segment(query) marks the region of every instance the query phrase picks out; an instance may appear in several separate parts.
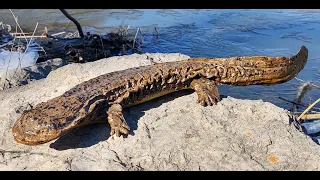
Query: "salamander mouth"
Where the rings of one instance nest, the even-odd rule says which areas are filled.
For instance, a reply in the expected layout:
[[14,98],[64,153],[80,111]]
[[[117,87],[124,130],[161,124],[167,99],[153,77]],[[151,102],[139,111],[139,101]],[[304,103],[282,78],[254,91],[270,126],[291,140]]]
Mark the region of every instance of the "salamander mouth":
[[42,144],[47,142],[48,141],[41,140],[37,137],[41,137],[37,135],[28,134],[22,131],[18,126],[14,126],[12,130],[13,136],[15,141],[19,143],[21,143],[27,145],[37,145]]
[[43,144],[57,138],[61,134],[60,132],[50,133],[43,131],[40,130],[36,131],[34,129],[30,129],[34,126],[28,126],[23,119],[24,116],[21,117],[21,118],[16,121],[12,129],[12,133],[15,141],[22,144],[29,145],[36,145]]
[[37,134],[33,135],[24,133],[20,133],[23,131],[19,131],[15,128],[12,129],[14,139],[16,142],[27,145],[38,145],[46,143],[59,137],[59,135]]
[[12,133],[14,134],[14,140],[19,143],[27,145],[38,145],[46,143],[46,141],[30,141],[30,139],[29,137],[27,141],[26,138],[18,135],[16,133]]

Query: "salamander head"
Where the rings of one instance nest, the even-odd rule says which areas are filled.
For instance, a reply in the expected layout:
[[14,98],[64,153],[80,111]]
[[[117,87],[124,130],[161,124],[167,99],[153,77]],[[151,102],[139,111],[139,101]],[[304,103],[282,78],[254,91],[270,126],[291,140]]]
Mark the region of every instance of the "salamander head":
[[36,145],[45,143],[57,138],[62,135],[62,131],[56,124],[52,123],[49,123],[53,121],[44,113],[37,109],[31,109],[33,110],[28,110],[23,113],[15,123],[12,129],[12,131],[15,141],[16,141],[23,144],[32,145]]

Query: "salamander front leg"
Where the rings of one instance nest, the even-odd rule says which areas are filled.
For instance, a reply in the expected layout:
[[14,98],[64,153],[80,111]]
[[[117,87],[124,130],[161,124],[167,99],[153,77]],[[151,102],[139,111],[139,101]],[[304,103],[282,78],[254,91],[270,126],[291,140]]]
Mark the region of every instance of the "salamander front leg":
[[114,134],[119,137],[122,134],[128,134],[130,129],[124,118],[122,111],[122,106],[119,104],[112,104],[109,108],[107,112],[108,117],[108,121],[110,125],[111,129],[110,134],[112,136]]
[[190,88],[194,89],[198,96],[198,98],[197,102],[201,104],[202,106],[206,106],[208,105],[210,106],[214,104],[217,104],[217,102],[221,101],[220,95],[217,87],[215,81],[204,78],[199,78],[201,79],[194,79],[190,84]]

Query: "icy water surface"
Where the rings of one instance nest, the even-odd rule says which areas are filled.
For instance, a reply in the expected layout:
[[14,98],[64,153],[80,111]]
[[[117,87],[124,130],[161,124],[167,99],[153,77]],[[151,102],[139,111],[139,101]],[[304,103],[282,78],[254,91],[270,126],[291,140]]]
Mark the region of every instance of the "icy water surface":
[[[265,55],[270,56],[290,56],[296,54],[301,45],[305,45],[309,50],[309,60],[304,69],[299,73],[297,77],[306,81],[310,81],[320,86],[320,10],[301,10],[261,9],[257,10],[245,9],[225,9],[221,10],[217,9],[202,10],[184,9],[132,9],[128,10],[120,9],[111,10],[87,9],[68,9],[67,11],[81,23],[85,32],[102,33],[107,32],[111,26],[123,26],[130,25],[130,29],[139,28],[143,35],[144,43],[143,52],[181,53],[194,57],[219,57]],[[292,106],[277,97],[282,97],[288,99],[293,100],[300,82],[294,79],[286,83],[272,86],[253,86],[241,87],[219,86],[220,94],[246,99],[262,99],[265,101],[271,102],[281,107],[289,109]],[[32,29],[38,21],[40,28],[46,26],[51,31],[55,30],[60,31],[67,27],[73,27],[73,24],[68,21],[59,10],[51,9],[26,9],[12,10],[19,18],[20,26]],[[320,97],[320,89],[313,89],[308,92],[302,102],[308,105]],[[12,16],[9,10],[1,9],[0,14],[1,22],[14,24]]]

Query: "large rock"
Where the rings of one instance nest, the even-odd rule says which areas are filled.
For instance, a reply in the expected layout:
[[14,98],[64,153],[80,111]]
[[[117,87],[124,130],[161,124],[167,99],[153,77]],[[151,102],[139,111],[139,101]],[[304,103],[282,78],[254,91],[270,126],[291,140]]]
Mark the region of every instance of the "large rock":
[[51,71],[68,64],[68,62],[59,58],[54,58],[56,59],[51,59],[44,62],[38,63],[34,65],[22,68],[14,69],[10,70],[7,72],[2,73],[1,77],[0,78],[0,90],[2,90],[14,87],[28,84],[31,81],[33,81],[45,78]]
[[[179,54],[143,54],[108,58],[85,64],[70,64],[51,72],[46,79],[36,81],[24,86],[12,88],[0,92],[0,170],[320,170],[320,147],[309,138],[290,125],[287,111],[267,102],[259,100],[244,100],[227,97],[216,105],[209,107],[203,107],[196,103],[196,94],[191,91],[181,91],[138,105],[125,109],[124,114],[131,129],[130,135],[126,138],[113,136],[109,137],[110,129],[109,124],[99,124],[89,125],[49,143],[36,146],[29,146],[17,143],[13,139],[11,131],[12,126],[23,110],[30,106],[57,96],[79,83],[107,72],[159,62],[181,60],[189,57]],[[223,95],[228,95],[224,92],[219,92]]]

